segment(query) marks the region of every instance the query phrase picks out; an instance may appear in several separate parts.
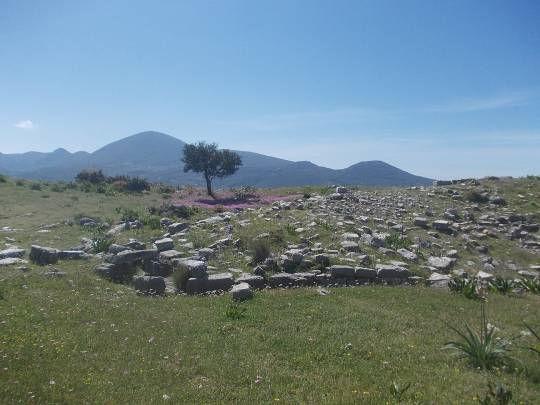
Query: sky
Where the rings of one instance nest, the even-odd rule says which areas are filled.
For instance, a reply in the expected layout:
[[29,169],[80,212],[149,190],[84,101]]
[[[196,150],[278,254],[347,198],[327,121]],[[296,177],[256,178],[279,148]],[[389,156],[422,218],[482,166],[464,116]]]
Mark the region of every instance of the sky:
[[293,160],[308,160],[327,167],[342,168],[363,160],[382,160],[416,174],[434,178],[453,178],[475,176],[540,174],[540,2],[535,0],[369,1],[314,0],[114,1],[0,0],[0,152],[51,151],[57,148],[92,151],[112,141],[149,129],[164,132],[188,142],[203,140],[217,142],[220,147],[257,152]]

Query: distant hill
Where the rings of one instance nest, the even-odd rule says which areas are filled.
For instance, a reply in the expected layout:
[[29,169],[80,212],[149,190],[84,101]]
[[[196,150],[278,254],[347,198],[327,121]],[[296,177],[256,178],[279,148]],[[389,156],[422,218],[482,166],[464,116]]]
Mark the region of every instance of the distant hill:
[[[101,169],[108,175],[126,174],[133,176],[142,176],[150,180],[174,184],[202,184],[202,176],[192,173],[183,173],[181,165],[181,151],[186,143],[167,134],[151,131],[136,134],[111,143],[92,153],[84,152],[71,153],[61,148],[49,153],[33,152],[18,154],[0,154],[0,172],[13,176],[32,179],[71,181],[79,171],[90,168]],[[246,151],[237,151],[242,158],[243,165],[236,174],[217,182],[217,186],[229,186],[250,185],[261,187],[338,184],[395,186],[432,184],[432,180],[424,177],[416,176],[381,161],[371,161],[361,162],[344,169],[336,170],[316,165],[306,161],[296,162]]]

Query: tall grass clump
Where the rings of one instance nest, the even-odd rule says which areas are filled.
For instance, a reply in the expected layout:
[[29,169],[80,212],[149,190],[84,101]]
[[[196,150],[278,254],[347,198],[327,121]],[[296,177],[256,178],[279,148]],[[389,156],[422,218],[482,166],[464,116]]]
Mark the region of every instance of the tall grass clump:
[[97,253],[107,252],[110,246],[114,243],[114,239],[111,236],[107,235],[102,227],[96,227],[92,233],[90,239],[92,243],[92,252]]
[[189,270],[186,265],[178,264],[180,265],[176,265],[173,271],[172,275],[173,281],[175,286],[178,291],[185,291],[186,286],[189,278]]
[[445,345],[445,349],[451,350],[460,358],[466,359],[472,367],[484,370],[490,370],[496,367],[511,365],[513,359],[509,356],[510,344],[507,340],[501,339],[496,336],[496,328],[488,323],[485,311],[485,303],[482,301],[481,308],[480,329],[478,332],[474,330],[465,322],[464,332],[455,327],[449,327],[458,335],[458,339],[449,342]]
[[455,277],[449,281],[448,286],[450,291],[456,294],[460,294],[464,296],[469,299],[478,300],[482,299],[482,296],[480,295],[479,288],[475,280]]
[[404,237],[396,233],[390,235],[385,238],[385,244],[387,247],[395,250],[403,248],[407,249],[412,245],[412,241],[406,237]]
[[266,238],[259,238],[253,240],[250,244],[250,251],[252,259],[253,264],[258,264],[264,262],[271,254],[271,249],[269,240]]

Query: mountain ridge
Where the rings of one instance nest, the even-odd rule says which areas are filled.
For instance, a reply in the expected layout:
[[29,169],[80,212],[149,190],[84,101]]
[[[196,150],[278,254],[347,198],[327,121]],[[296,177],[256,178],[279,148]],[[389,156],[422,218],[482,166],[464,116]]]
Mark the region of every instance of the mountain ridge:
[[[167,134],[155,131],[144,131],[112,142],[92,152],[78,151],[72,153],[61,147],[51,152],[28,152],[17,154],[4,154],[0,152],[0,171],[16,177],[46,180],[72,180],[78,172],[84,169],[101,169],[108,175],[124,174],[145,177],[150,180],[174,184],[202,184],[201,175],[194,173],[184,173],[181,164],[181,152],[186,142]],[[382,161],[376,160],[359,162],[343,169],[332,169],[317,165],[309,161],[293,161],[248,151],[235,151],[242,157],[243,165],[233,176],[215,181],[217,186],[229,186],[250,185],[266,187],[337,184],[395,186],[428,185],[432,183],[432,179],[414,175]]]

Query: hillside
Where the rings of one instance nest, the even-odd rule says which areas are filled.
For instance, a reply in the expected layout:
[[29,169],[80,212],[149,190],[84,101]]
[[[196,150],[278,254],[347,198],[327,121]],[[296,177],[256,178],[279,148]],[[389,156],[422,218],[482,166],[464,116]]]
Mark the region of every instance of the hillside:
[[[166,134],[150,131],[136,134],[111,143],[92,153],[84,152],[71,153],[62,148],[50,153],[30,152],[19,154],[0,154],[0,171],[13,176],[32,179],[71,181],[80,170],[88,168],[100,168],[108,175],[123,174],[145,177],[152,181],[158,181],[173,184],[201,184],[201,176],[191,173],[182,173],[180,158],[185,142]],[[361,162],[347,168],[339,170],[322,167],[306,161],[296,162],[246,151],[238,151],[243,160],[243,166],[236,174],[219,182],[218,186],[254,185],[260,187],[269,187],[330,184],[401,186],[408,185],[431,185],[432,179],[416,176],[383,162],[377,161]]]

